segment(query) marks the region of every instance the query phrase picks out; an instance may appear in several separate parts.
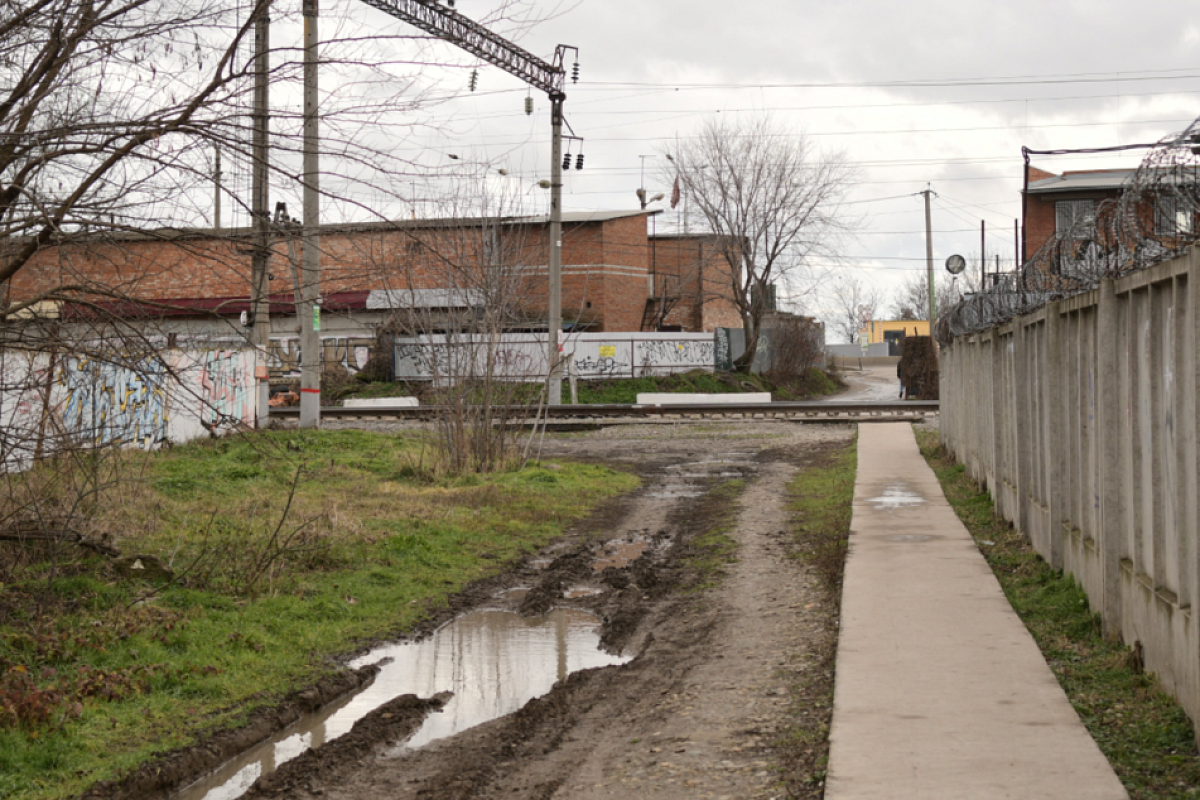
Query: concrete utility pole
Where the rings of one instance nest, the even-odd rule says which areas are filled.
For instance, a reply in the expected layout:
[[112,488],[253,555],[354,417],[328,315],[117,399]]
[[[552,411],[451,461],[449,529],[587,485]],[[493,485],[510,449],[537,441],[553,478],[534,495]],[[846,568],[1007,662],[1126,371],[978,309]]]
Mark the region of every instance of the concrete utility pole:
[[930,334],[933,338],[936,325],[936,312],[935,283],[933,265],[933,258],[930,198],[932,190],[928,188],[920,193],[924,194],[925,202],[926,239],[929,311]]
[[562,296],[561,251],[562,229],[562,190],[563,180],[561,160],[562,146],[563,102],[566,96],[560,92],[551,96],[552,133],[551,182],[549,229],[550,244],[548,270],[549,277],[547,362],[548,366],[548,405],[559,405],[562,401],[562,315],[561,304]]
[[317,51],[318,39],[318,0],[303,0],[304,40],[303,159],[303,240],[301,304],[297,310],[301,333],[301,373],[300,428],[320,427],[320,388],[322,350],[320,340],[319,160],[318,145],[319,137],[317,112],[318,98]]
[[[367,4],[449,42],[457,47],[506,71],[547,94],[551,101],[552,130],[551,201],[549,224],[549,274],[548,333],[549,385],[548,402],[553,405],[561,404],[562,362],[561,353],[562,319],[561,313],[562,175],[561,157],[562,153],[563,104],[566,98],[564,59],[567,50],[578,51],[571,46],[557,45],[553,63],[548,63],[450,8],[442,6],[435,0],[362,0]],[[579,66],[576,62],[572,80],[577,80]]]
[[251,205],[254,235],[251,257],[251,307],[252,343],[255,348],[256,412],[257,428],[263,428],[268,424],[270,387],[267,360],[270,327],[269,310],[269,277],[270,237],[268,213],[269,175],[269,0],[260,0],[255,21],[252,199]]
[[219,146],[214,149],[214,204],[213,225],[214,231],[220,231],[222,226],[222,210],[221,205],[222,183],[221,152]]

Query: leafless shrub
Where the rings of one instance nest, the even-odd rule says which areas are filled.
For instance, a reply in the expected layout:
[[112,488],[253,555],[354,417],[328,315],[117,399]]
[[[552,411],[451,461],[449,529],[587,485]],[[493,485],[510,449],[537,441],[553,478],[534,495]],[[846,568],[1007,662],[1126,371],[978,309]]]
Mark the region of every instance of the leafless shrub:
[[804,376],[810,368],[819,365],[823,355],[823,338],[821,328],[808,318],[785,318],[775,321],[772,325],[773,330],[771,367],[767,375],[772,381],[778,384],[788,383]]

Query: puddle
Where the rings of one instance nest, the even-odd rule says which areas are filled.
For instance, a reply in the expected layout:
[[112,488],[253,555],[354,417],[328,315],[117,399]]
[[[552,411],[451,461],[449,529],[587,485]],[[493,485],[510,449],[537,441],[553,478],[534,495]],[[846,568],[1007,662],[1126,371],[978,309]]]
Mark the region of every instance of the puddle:
[[744,476],[744,473],[739,471],[710,471],[706,472],[678,473],[674,477],[685,480],[699,480],[715,478],[740,478]]
[[885,511],[889,513],[900,509],[911,508],[925,504],[927,499],[914,492],[905,483],[896,483],[886,488],[881,496],[870,498],[866,501],[874,506],[876,510]]
[[624,568],[634,561],[644,553],[649,545],[645,539],[635,539],[616,542],[611,542],[607,544],[601,554],[592,563],[592,567],[596,572],[600,572],[609,567]]
[[647,493],[647,496],[662,499],[689,498],[700,497],[705,493],[704,490],[693,485],[682,484],[662,486],[659,490]]
[[553,561],[553,559],[548,557],[540,557],[529,560],[528,564],[529,567],[535,569],[546,569]]
[[528,587],[517,587],[508,589],[498,592],[495,596],[499,599],[515,601],[519,602],[527,596],[530,590]]
[[344,735],[361,717],[398,696],[411,693],[425,698],[446,690],[454,695],[441,712],[432,713],[410,739],[395,748],[390,755],[397,755],[512,712],[549,690],[555,682],[578,670],[625,663],[631,658],[612,655],[599,650],[600,621],[593,614],[573,609],[556,609],[544,617],[524,618],[513,612],[493,610],[477,611],[456,619],[422,642],[384,645],[351,663],[355,668],[390,658],[371,685],[298,722],[174,796],[171,800],[233,800],[243,794],[256,779],[306,751]]

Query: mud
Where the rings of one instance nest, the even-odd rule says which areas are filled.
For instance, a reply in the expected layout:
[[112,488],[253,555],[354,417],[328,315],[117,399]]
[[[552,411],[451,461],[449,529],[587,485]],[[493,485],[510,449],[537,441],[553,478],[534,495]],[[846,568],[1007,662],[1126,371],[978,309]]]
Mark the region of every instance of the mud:
[[[784,488],[801,461],[828,444],[847,441],[853,428],[768,422],[733,422],[690,426],[625,426],[546,440],[543,458],[578,458],[631,468],[647,478],[645,488],[606,507],[553,545],[513,566],[509,572],[472,586],[444,608],[432,608],[412,639],[427,636],[455,617],[485,609],[515,612],[534,619],[553,609],[579,609],[600,619],[600,648],[626,663],[574,672],[514,712],[413,749],[402,744],[447,697],[403,697],[363,719],[348,735],[312,749],[254,787],[249,796],[436,798],[746,797],[819,796],[820,785],[783,744],[797,720],[811,720],[807,735],[822,738],[820,702],[830,685],[836,609],[816,579],[789,554]],[[357,687],[375,671],[345,671],[345,688],[292,699],[214,749],[213,741],[150,766],[119,786],[98,787],[89,797],[157,798],[205,773],[234,753],[293,723],[298,716]],[[732,520],[738,556],[719,585],[696,571],[697,541],[723,514]],[[735,476],[746,481],[745,496],[732,507],[710,491]]]

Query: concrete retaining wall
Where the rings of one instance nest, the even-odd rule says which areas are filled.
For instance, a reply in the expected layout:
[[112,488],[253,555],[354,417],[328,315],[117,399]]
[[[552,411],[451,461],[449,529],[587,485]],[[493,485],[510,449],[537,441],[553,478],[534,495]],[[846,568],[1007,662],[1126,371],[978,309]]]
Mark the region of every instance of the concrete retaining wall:
[[1049,563],[1074,575],[1102,616],[1107,630],[1143,647],[1145,665],[1180,702],[1194,722],[1200,719],[1200,638],[1195,611],[1200,607],[1200,519],[1198,513],[1197,407],[1200,307],[1200,250],[1192,248],[1187,255],[1048,306],[983,334],[961,337],[942,352],[941,423],[942,441],[991,492],[999,513],[1025,532]]

